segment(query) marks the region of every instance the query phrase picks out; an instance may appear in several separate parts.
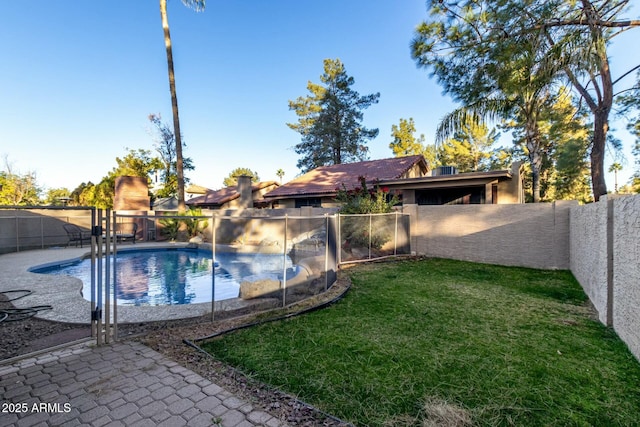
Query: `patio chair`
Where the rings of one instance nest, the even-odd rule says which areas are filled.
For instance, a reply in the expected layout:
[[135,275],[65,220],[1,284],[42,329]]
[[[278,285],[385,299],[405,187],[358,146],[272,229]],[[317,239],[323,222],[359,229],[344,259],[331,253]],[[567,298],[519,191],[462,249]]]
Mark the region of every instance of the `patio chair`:
[[123,223],[115,223],[116,238],[118,242],[122,242],[129,239],[135,244],[137,231],[138,229],[138,224],[134,222],[127,222]]
[[91,238],[91,233],[87,230],[83,230],[75,224],[65,223],[63,227],[68,237],[67,247],[73,242],[77,248],[79,244],[82,249],[84,241],[90,242]]

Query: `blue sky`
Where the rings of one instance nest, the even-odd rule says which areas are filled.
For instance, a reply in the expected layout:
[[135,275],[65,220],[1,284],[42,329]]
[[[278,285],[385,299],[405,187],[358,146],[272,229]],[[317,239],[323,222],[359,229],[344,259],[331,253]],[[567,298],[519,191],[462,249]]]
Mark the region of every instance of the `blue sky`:
[[[246,167],[257,172],[262,180],[277,180],[275,172],[282,167],[287,182],[299,174],[296,164],[298,157],[292,149],[300,136],[285,125],[297,118],[288,108],[288,101],[307,94],[307,81],[319,82],[324,58],[341,58],[361,95],[380,92],[380,101],[364,112],[365,126],[379,129],[379,136],[369,143],[371,159],[390,157],[391,126],[403,118],[413,117],[418,130],[431,144],[439,118],[456,107],[426,71],[417,68],[408,49],[416,26],[426,17],[425,0],[330,0],[316,1],[280,0],[208,1],[206,11],[198,13],[183,6],[179,0],[169,0],[168,8],[173,47],[182,132],[186,145],[185,155],[192,158],[196,169],[187,174],[192,183],[212,188],[221,188],[223,179],[236,167]],[[48,188],[66,187],[71,190],[84,181],[99,182],[115,165],[115,157],[126,155],[126,148],[154,149],[148,114],[160,113],[167,124],[172,122],[163,36],[157,0],[62,0],[35,2],[0,1],[0,36],[5,51],[0,66],[0,153],[3,170],[5,155],[16,173],[36,172],[39,184]],[[614,78],[637,63],[640,51],[633,39],[640,31],[628,31],[612,48]],[[624,141],[628,160],[618,182],[624,183],[632,173],[633,161],[630,152],[632,140],[621,124],[613,123],[617,136]],[[638,6],[628,16],[637,17]],[[613,180],[609,176],[608,187],[613,190]]]

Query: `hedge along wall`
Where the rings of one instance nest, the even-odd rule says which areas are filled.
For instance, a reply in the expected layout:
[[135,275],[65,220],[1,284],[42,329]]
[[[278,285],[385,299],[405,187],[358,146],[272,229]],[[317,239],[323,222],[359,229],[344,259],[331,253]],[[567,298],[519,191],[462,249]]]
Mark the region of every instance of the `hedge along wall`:
[[576,201],[561,201],[547,204],[477,205],[428,206],[408,205],[402,210],[411,215],[411,227],[412,251],[419,255],[454,259],[510,266],[519,266],[544,269],[569,269],[569,211],[572,206],[578,206]]
[[600,202],[571,209],[571,269],[598,311],[600,320],[615,329],[616,333],[625,341],[635,356],[640,360],[640,195],[631,196],[603,197]]

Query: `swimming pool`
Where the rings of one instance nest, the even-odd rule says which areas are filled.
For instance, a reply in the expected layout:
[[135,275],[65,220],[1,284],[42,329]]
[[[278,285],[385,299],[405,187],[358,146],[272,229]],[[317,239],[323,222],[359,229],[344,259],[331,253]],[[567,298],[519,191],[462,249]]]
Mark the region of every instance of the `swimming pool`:
[[[215,282],[215,300],[219,301],[238,297],[240,283],[245,276],[276,276],[281,278],[283,273],[283,256],[270,254],[216,253],[216,261],[214,266],[211,252],[197,249],[174,249],[142,249],[121,251],[117,254],[116,261],[111,263],[111,275],[112,289],[115,284],[118,305],[141,306],[174,305],[212,302],[212,287]],[[79,278],[83,282],[82,295],[88,301],[91,297],[91,259],[72,261],[30,269],[35,273],[66,275]],[[288,274],[293,271],[290,258],[286,256],[285,261]]]

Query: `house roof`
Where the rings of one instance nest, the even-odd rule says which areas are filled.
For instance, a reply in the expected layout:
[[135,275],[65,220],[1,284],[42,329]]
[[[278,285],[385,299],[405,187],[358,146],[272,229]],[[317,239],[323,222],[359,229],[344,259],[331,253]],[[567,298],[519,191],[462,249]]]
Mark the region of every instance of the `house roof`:
[[427,176],[404,179],[397,179],[381,180],[379,184],[396,188],[416,188],[416,186],[425,187],[436,186],[440,187],[461,186],[467,186],[471,184],[481,184],[502,179],[512,179],[512,172],[509,170],[493,170],[495,171],[477,172],[470,172],[458,173],[447,175]]
[[[194,197],[185,202],[186,204],[192,206],[219,206],[231,201],[240,197],[240,194],[237,186],[231,186],[216,190],[209,190],[202,196]],[[278,186],[279,184],[275,181],[265,181],[265,182],[252,183],[252,193],[271,186]]]
[[317,195],[330,195],[336,193],[336,189],[345,186],[347,190],[354,189],[360,186],[359,176],[365,177],[367,184],[379,180],[401,179],[413,166],[418,165],[426,172],[429,168],[422,154],[410,156],[324,166],[319,167],[267,193],[264,197],[271,199],[289,197],[305,197]]
[[153,201],[152,206],[152,210],[171,211],[178,210],[178,201],[177,197],[167,197],[165,198],[158,198]]
[[205,194],[209,191],[213,191],[203,186],[192,184],[190,184],[185,190],[185,192],[193,194]]

